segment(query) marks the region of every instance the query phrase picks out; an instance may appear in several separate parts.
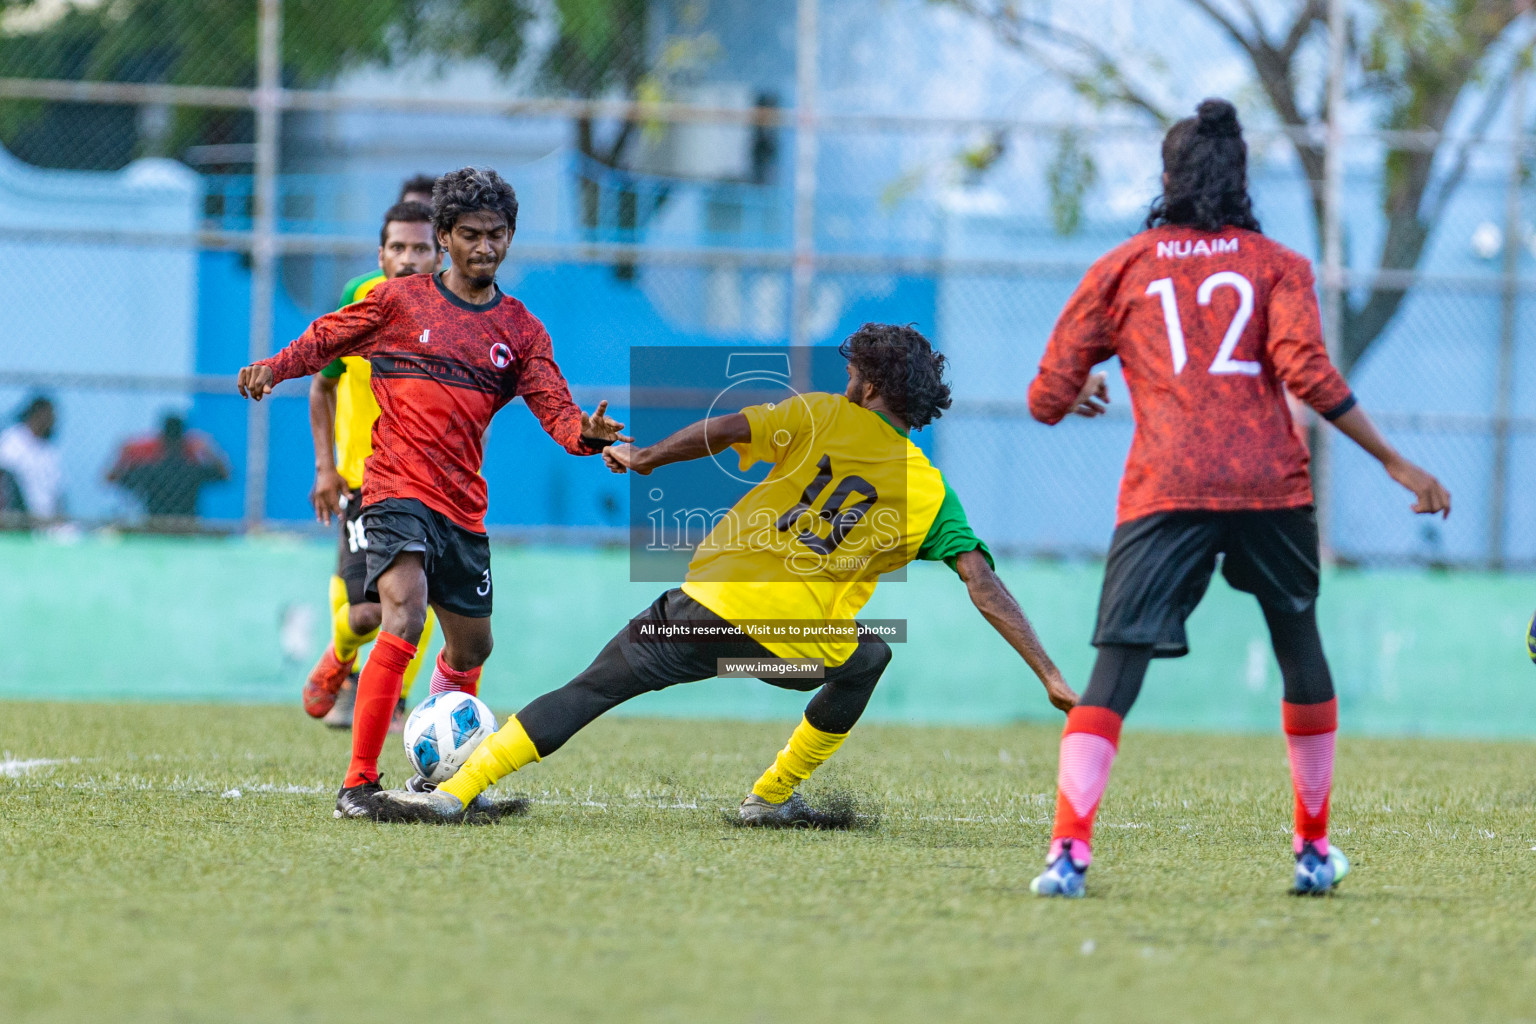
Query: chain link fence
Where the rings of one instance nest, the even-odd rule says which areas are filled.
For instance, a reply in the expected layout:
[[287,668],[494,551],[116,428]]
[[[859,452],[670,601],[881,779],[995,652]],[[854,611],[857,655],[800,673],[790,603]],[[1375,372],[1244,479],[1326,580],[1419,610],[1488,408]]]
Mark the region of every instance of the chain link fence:
[[[957,404],[922,440],[960,492],[979,532],[1000,549],[1064,557],[1103,553],[1113,524],[1115,491],[1134,424],[1116,374],[1111,415],[1048,429],[1030,420],[1023,396],[1056,315],[1091,260],[1134,233],[1157,186],[1159,129],[1092,118],[1041,123],[1019,115],[1040,68],[1018,77],[956,57],[976,39],[952,7],[907,0],[877,5],[882,29],[865,30],[870,5],[730,0],[258,0],[66,2],[0,1],[0,357],[0,523],[22,526],[234,530],[306,523],[314,459],[302,381],[255,407],[233,395],[233,372],[285,343],[337,302],[344,282],[374,265],[379,217],[407,177],[473,163],[498,167],[518,188],[523,212],[501,284],[545,320],[580,402],[626,404],[629,348],[648,345],[833,345],[867,319],[916,323],[949,355]],[[1406,514],[1406,498],[1361,452],[1330,442],[1320,491],[1327,544],[1337,558],[1370,563],[1536,565],[1536,516],[1523,497],[1536,480],[1536,343],[1529,313],[1536,267],[1520,77],[1494,115],[1450,139],[1373,133],[1334,140],[1343,180],[1335,207],[1351,250],[1333,275],[1344,305],[1341,356],[1359,396],[1402,450],[1443,477],[1457,498],[1455,516],[1431,523]],[[498,418],[486,447],[492,530],[620,538],[626,523],[624,487],[595,465],[565,456],[515,409]],[[1323,125],[1311,136],[1252,130],[1252,189],[1268,233],[1312,256],[1323,250],[1301,146],[1321,146]],[[1385,154],[1429,147],[1445,200],[1426,199],[1422,254],[1384,272],[1372,261],[1395,227],[1383,211]]]

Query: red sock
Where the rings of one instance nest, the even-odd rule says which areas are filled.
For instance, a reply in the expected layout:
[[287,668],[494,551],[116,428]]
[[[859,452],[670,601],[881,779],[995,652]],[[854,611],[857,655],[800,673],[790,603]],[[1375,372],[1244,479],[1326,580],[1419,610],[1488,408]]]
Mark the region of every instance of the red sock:
[[1337,703],[1335,698],[1325,702],[1312,704],[1282,703],[1282,723],[1287,743],[1295,800],[1295,849],[1299,853],[1304,842],[1319,844],[1327,853],[1327,831],[1337,725]]
[[477,696],[482,666],[462,671],[456,670],[447,664],[442,651],[440,652],[436,662],[428,693],[435,694],[455,690]]
[[353,755],[344,785],[350,787],[379,780],[377,761],[387,736],[390,723],[402,690],[404,673],[417,650],[415,646],[392,634],[381,631],[358,681],[353,722]]
[[1053,860],[1059,853],[1062,839],[1074,840],[1074,860],[1083,865],[1091,858],[1091,842],[1094,819],[1116,754],[1123,718],[1108,708],[1078,706],[1069,711],[1061,743],[1058,779],[1058,796],[1051,854]]

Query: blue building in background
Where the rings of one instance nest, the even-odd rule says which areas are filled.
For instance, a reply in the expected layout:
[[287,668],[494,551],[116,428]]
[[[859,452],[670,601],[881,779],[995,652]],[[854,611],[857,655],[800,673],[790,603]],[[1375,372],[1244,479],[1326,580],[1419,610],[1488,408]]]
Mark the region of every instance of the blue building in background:
[[[1126,415],[1046,429],[1026,418],[1023,396],[1056,315],[1088,262],[1134,232],[1157,184],[1157,134],[1088,139],[1102,169],[1074,234],[1056,232],[1044,171],[1060,140],[1056,132],[1010,132],[1005,153],[986,173],[957,173],[957,154],[976,141],[965,131],[844,127],[818,136],[815,249],[860,261],[818,272],[810,299],[811,341],[832,345],[867,319],[915,323],[949,356],[957,406],[923,438],[964,498],[974,525],[997,547],[1077,554],[1103,550],[1113,524],[1114,496],[1132,427]],[[469,164],[496,166],[520,192],[519,231],[500,281],[550,328],[557,357],[584,404],[625,392],[632,346],[787,344],[790,334],[793,129],[697,122],[644,127],[617,170],[580,153],[569,120],[480,114],[446,117],[352,109],[285,116],[279,223],[285,233],[371,238],[404,177]],[[250,271],[241,252],[60,246],[29,260],[16,243],[4,241],[22,275],[0,281],[6,317],[0,368],[65,373],[114,372],[230,379],[249,351]],[[1441,473],[1457,496],[1457,516],[1440,526],[1380,514],[1400,500],[1391,482],[1342,445],[1334,467],[1334,546],[1345,552],[1474,561],[1485,553],[1493,437],[1488,423],[1500,326],[1497,288],[1417,289],[1352,376],[1358,393],[1372,411],[1464,416],[1464,430],[1395,430],[1400,446]],[[870,22],[866,4],[824,5],[823,112],[933,110],[968,89],[993,95],[1002,64],[981,52],[974,63],[985,83],[957,81],[955,47],[982,48],[982,36],[941,11]],[[201,175],[169,161],[143,161],[116,175],[35,171],[0,155],[0,224],[27,227],[60,195],[83,226],[187,231],[248,228],[249,175]],[[61,416],[73,513],[96,519],[122,514],[122,499],[98,479],[120,435],[151,429],[161,408],[182,409],[232,457],[234,482],[205,489],[200,512],[217,521],[241,518],[247,408],[231,393],[172,387],[66,394]],[[593,460],[573,459],[547,440],[528,413],[515,406],[498,417],[486,444],[492,527],[620,528],[626,521],[624,484]],[[686,34],[706,56],[668,79],[669,97],[719,108],[795,105],[793,21],[777,5],[715,0],[698,23],[671,23],[673,5],[657,5],[656,46]],[[1502,220],[1504,173],[1475,166],[1437,227],[1421,269],[1495,282],[1498,261],[1476,255],[1469,241],[1481,225]],[[274,399],[266,512],[273,521],[307,521],[312,457],[304,398]],[[341,284],[373,261],[304,255],[281,261],[273,344],[282,345],[335,303]],[[1272,145],[1256,153],[1252,185],[1267,232],[1304,252],[1316,254],[1305,188],[1288,148]],[[335,85],[343,93],[511,98],[517,89],[468,64],[347,73]],[[1515,498],[1536,475],[1534,442],[1514,438],[1507,556],[1536,561],[1536,521]],[[1350,230],[1363,268],[1380,233],[1379,184],[1364,164],[1350,180]],[[47,270],[82,253],[104,293],[73,304],[50,297]],[[594,242],[640,246],[654,257],[596,263],[578,247]],[[889,61],[881,43],[923,34],[907,61]],[[1536,389],[1517,386],[1514,415],[1536,418]],[[1515,361],[1522,381],[1536,350],[1522,328]],[[0,388],[0,409],[21,401],[19,390]],[[1126,407],[1124,386],[1112,375],[1117,407]]]

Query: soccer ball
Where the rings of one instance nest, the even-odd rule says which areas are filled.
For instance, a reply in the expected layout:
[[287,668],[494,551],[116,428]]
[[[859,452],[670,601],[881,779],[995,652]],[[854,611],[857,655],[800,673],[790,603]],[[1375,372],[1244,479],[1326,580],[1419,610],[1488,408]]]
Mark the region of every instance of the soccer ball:
[[452,777],[479,745],[497,729],[497,721],[488,706],[474,696],[456,690],[433,695],[415,707],[406,721],[403,738],[407,754],[416,771],[429,782],[438,785]]
[[1533,662],[1536,662],[1536,616],[1534,616],[1528,626],[1527,637],[1527,652]]

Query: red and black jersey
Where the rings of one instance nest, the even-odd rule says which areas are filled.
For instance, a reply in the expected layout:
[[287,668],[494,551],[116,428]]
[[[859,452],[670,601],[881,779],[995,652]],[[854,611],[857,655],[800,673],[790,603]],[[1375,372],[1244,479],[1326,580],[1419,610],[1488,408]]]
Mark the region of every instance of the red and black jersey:
[[368,505],[386,498],[415,498],[466,529],[483,533],[488,491],[481,475],[484,435],[495,412],[520,395],[551,437],[574,455],[595,454],[580,436],[581,414],[552,355],[551,339],[542,324],[517,300],[498,291],[495,300],[477,307],[455,296],[433,275],[407,275],[379,284],[365,299],[316,319],[299,339],[262,363],[271,367],[277,381],[313,374],[344,354],[369,358],[372,388],[381,410],[372,430],[372,453],[366,461],[363,503]]
[[1231,228],[1213,234],[1177,225],[1144,231],[1095,262],[1058,319],[1028,396],[1035,418],[1054,425],[1068,413],[1094,365],[1118,355],[1130,391],[1136,426],[1120,492],[1117,523],[1168,510],[1246,510],[1296,507],[1312,502],[1306,449],[1293,430],[1285,389],[1326,417],[1335,419],[1355,404],[1348,385],[1329,360],[1323,341],[1310,261],[1259,233]]

